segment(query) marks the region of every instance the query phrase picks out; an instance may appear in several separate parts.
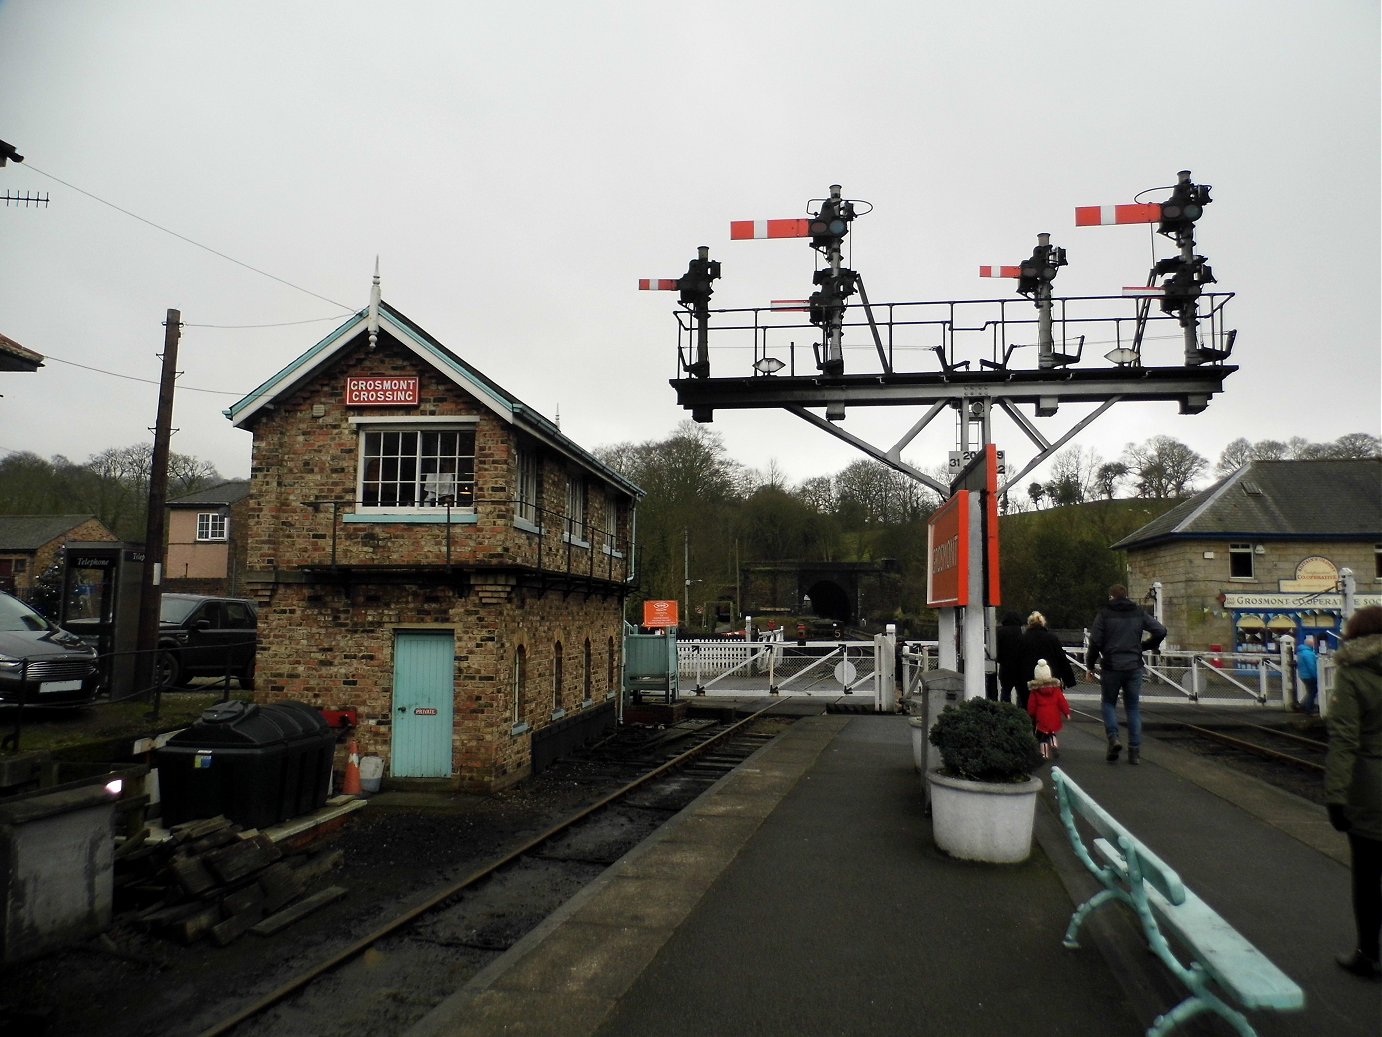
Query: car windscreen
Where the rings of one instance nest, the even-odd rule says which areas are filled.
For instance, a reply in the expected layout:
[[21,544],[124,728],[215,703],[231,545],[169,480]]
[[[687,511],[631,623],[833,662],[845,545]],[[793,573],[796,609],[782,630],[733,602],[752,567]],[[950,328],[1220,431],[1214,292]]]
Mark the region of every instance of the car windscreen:
[[19,631],[47,631],[50,625],[41,615],[17,599],[4,594],[0,599],[0,631],[14,632]]
[[160,616],[160,623],[168,625],[181,625],[188,617],[201,603],[201,599],[184,599],[165,596],[161,599]]

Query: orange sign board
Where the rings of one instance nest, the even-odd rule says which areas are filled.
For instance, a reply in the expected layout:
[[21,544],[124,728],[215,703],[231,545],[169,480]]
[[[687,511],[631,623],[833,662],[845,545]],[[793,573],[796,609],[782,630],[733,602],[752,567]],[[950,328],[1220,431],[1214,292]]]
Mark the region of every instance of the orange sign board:
[[644,613],[642,626],[647,627],[670,627],[674,628],[679,625],[678,614],[678,602],[674,600],[650,600],[644,602]]
[[966,606],[968,601],[969,541],[969,490],[959,490],[933,514],[928,524],[928,559],[927,606],[933,608]]

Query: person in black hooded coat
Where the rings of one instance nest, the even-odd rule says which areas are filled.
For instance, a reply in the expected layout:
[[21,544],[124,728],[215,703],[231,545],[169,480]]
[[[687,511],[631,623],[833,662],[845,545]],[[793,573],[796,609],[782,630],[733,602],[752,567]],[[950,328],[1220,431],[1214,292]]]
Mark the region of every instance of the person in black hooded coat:
[[1021,661],[1020,678],[1017,687],[1020,705],[1025,711],[1029,694],[1027,683],[1033,680],[1036,666],[1040,660],[1047,660],[1052,676],[1059,679],[1065,688],[1072,688],[1077,684],[1073,667],[1058,637],[1046,627],[1046,618],[1038,610],[1029,614],[1027,626],[1021,636]]
[[1018,690],[1018,702],[1024,697],[1020,691],[1024,688],[1022,642],[1023,630],[1020,616],[1015,613],[1007,613],[995,633],[997,672],[1000,688],[999,697],[1002,702],[1014,702],[1014,690]]

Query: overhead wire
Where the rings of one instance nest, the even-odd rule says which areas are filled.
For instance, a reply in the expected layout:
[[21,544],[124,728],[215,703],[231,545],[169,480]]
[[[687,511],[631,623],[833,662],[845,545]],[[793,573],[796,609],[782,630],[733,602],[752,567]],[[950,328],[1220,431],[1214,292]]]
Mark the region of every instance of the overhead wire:
[[339,307],[346,313],[354,312],[354,308],[308,289],[256,267],[150,220],[73,184],[26,161],[25,167],[89,198],[151,227],[252,272],[260,275],[300,292]]

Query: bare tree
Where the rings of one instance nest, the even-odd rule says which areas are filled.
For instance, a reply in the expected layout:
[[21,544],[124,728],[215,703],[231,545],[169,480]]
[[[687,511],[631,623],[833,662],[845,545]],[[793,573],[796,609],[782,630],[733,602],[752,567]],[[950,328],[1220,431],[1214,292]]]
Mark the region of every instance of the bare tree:
[[1127,476],[1130,470],[1126,464],[1116,461],[1101,464],[1095,474],[1095,480],[1100,493],[1107,499],[1112,500],[1116,495],[1119,482]]
[[1200,455],[1173,437],[1158,434],[1143,444],[1128,444],[1124,452],[1124,460],[1137,480],[1139,495],[1156,499],[1172,499],[1184,496],[1191,490],[1195,481],[1208,468],[1208,462]]

